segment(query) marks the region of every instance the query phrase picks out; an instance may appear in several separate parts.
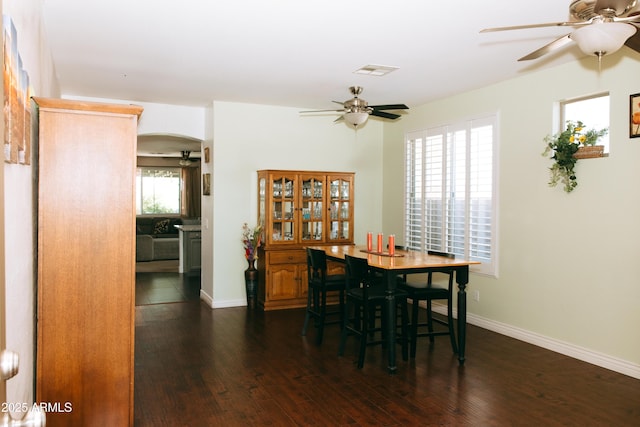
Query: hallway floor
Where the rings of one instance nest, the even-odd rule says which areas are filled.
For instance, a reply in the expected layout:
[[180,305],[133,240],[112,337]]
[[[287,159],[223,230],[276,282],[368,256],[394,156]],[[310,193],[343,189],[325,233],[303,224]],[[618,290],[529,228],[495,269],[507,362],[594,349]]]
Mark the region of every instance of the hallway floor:
[[175,272],[147,272],[145,273],[136,273],[135,279],[136,285],[135,305],[139,306],[153,304],[158,304],[191,301],[195,301],[199,300],[201,275],[188,275]]

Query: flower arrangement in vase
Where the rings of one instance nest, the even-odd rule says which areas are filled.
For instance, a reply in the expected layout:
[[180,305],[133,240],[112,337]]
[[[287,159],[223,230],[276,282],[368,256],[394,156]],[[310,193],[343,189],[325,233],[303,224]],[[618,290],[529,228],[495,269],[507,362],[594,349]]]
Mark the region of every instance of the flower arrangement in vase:
[[245,258],[251,263],[258,258],[257,250],[261,245],[261,241],[262,227],[259,225],[253,228],[249,227],[247,223],[244,223],[242,229],[242,240],[245,252]]
[[[574,190],[578,184],[574,168],[579,158],[585,158],[590,156],[580,156],[579,150],[595,146],[596,142],[609,132],[607,128],[599,130],[592,129],[586,130],[584,124],[580,121],[575,122],[570,120],[566,122],[566,129],[559,133],[545,137],[544,141],[546,146],[542,156],[548,156],[552,153],[551,158],[555,163],[549,168],[550,172],[550,178],[549,185],[555,187],[560,181],[564,186],[564,191],[568,193]],[[601,152],[597,156],[602,156]]]

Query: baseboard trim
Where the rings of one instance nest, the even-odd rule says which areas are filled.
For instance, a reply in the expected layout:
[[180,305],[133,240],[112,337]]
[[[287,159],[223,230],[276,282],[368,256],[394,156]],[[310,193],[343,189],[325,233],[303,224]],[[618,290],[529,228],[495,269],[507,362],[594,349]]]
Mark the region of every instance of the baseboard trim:
[[214,305],[212,297],[210,296],[201,289],[200,292],[200,299],[207,304],[210,308],[214,308]]
[[240,300],[232,300],[218,301],[214,302],[212,308],[227,308],[234,307],[247,306],[247,302],[245,298]]
[[[608,355],[572,344],[551,338],[520,328],[469,313],[467,315],[467,323],[516,339],[571,357],[598,366],[635,378],[640,380],[640,365],[636,364]],[[446,306],[437,304],[433,304],[433,310],[436,312],[446,316]],[[457,318],[456,309],[453,316]]]
[[224,308],[238,307],[243,306],[247,306],[247,302],[246,299],[230,300],[222,300],[224,301],[217,300],[215,301],[208,295],[201,290],[200,295],[200,299],[204,301],[207,305],[213,309]]

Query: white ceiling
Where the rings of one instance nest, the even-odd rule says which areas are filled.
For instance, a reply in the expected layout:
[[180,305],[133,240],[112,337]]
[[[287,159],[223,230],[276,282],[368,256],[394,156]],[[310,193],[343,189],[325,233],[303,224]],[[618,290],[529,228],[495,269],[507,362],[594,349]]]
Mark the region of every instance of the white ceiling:
[[[44,5],[46,36],[51,47],[57,75],[63,94],[205,107],[214,100],[286,106],[307,109],[336,108],[331,100],[342,101],[351,98],[348,87],[354,85],[364,86],[362,97],[372,104],[404,103],[412,107],[539,69],[573,60],[582,55],[574,44],[532,62],[516,62],[518,58],[571,31],[557,27],[479,34],[480,29],[488,27],[562,21],[569,19],[569,0],[395,0],[180,0],[45,0]],[[400,68],[385,77],[355,75],[354,70],[369,64],[396,66]]]
[[188,153],[189,158],[201,158],[202,140],[180,135],[162,134],[145,134],[137,136],[137,152],[139,156],[154,157],[182,157],[183,152]]

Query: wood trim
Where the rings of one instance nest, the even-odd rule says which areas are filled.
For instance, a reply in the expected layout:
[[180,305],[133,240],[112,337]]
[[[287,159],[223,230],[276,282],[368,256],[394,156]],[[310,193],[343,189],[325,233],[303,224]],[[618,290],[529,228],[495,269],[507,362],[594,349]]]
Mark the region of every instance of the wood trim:
[[305,170],[292,170],[270,169],[257,170],[258,174],[264,173],[271,174],[286,174],[287,176],[294,175],[309,175],[313,176],[318,175],[347,175],[351,174],[355,175],[355,172],[341,171],[327,171]]
[[135,115],[139,120],[143,110],[143,107],[131,104],[109,104],[96,102],[80,101],[61,99],[34,97],[32,98],[39,108],[46,108],[68,110],[76,110],[84,112],[112,113],[116,114]]

